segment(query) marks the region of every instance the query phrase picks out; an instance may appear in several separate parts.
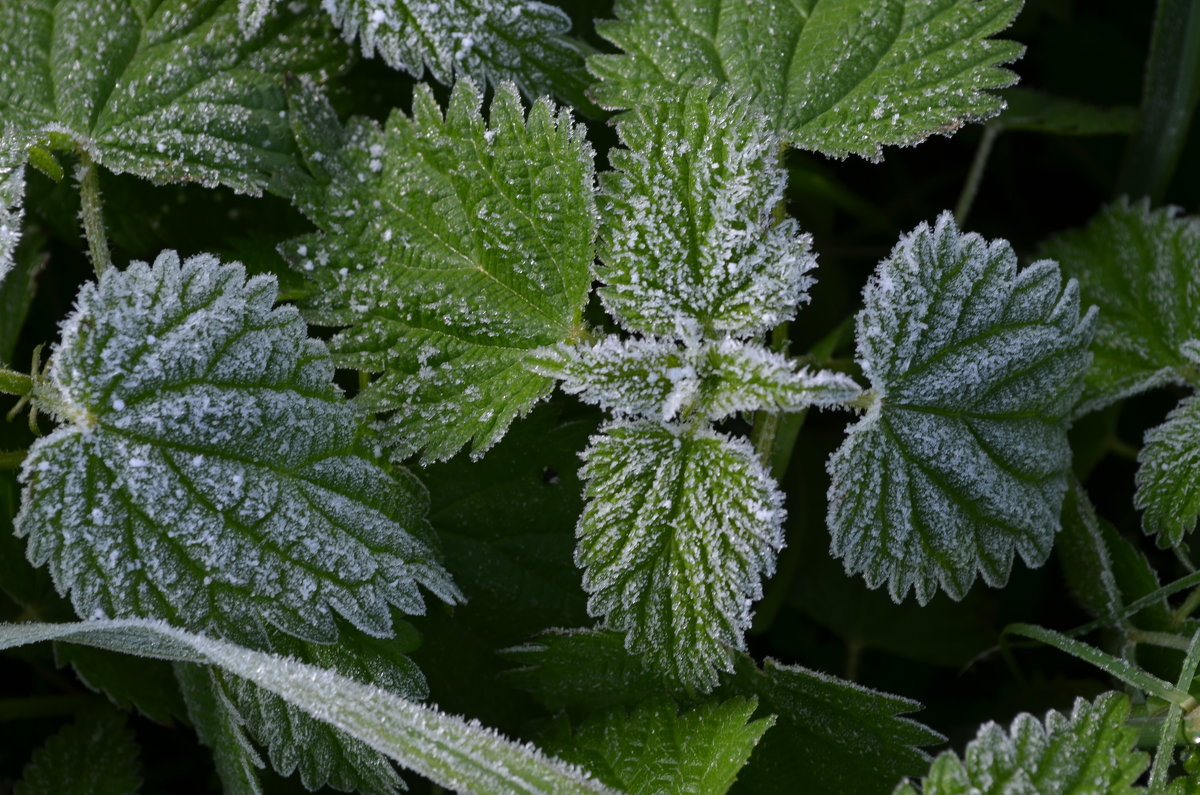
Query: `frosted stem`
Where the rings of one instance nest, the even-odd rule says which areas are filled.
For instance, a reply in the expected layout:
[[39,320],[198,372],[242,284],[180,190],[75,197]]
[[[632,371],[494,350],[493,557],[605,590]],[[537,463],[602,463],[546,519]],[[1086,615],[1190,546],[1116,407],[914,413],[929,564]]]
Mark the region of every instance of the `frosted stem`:
[[92,262],[97,276],[101,276],[111,263],[111,258],[103,218],[103,206],[100,191],[97,165],[85,151],[81,156],[77,173],[81,198],[81,216]]
[[956,222],[962,226],[972,206],[977,193],[996,138],[1003,126],[996,122],[991,122],[985,126],[972,163],[954,212]]
[[33,379],[28,375],[14,371],[8,370],[4,368],[0,368],[0,393],[22,396],[28,395],[33,389]]

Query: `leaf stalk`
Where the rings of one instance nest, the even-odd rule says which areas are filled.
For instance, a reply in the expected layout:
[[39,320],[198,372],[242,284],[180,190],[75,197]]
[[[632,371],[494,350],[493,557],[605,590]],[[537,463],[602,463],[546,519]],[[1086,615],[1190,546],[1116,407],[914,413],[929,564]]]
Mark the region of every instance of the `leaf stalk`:
[[80,153],[80,162],[76,173],[79,183],[81,202],[81,217],[92,263],[97,277],[101,277],[111,264],[111,258],[103,216],[103,204],[99,184],[98,167],[86,151]]

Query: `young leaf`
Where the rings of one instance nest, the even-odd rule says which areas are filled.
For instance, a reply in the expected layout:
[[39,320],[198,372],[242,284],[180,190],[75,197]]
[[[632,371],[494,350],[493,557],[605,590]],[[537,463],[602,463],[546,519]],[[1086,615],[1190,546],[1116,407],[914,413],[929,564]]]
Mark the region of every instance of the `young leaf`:
[[1197,517],[1200,513],[1200,398],[1193,396],[1185,399],[1171,411],[1164,423],[1147,432],[1144,445],[1138,455],[1139,468],[1136,475],[1137,491],[1135,497],[1135,505],[1144,511],[1143,526],[1146,531],[1157,535],[1160,547],[1179,545],[1185,535],[1195,529]]
[[826,0],[822,2],[782,3],[771,0],[654,0],[638,3],[618,0],[613,10],[618,20],[596,25],[599,33],[622,50],[622,55],[594,55],[587,64],[601,82],[593,89],[600,103],[611,108],[638,108],[654,98],[673,94],[686,85],[727,85],[739,96],[751,97],[786,142],[836,157],[852,154],[879,160],[882,145],[914,145],[934,133],[951,134],[965,122],[994,117],[1003,107],[1003,101],[986,91],[1015,83],[1015,75],[1000,66],[1018,58],[1024,49],[1016,43],[988,38],[1008,27],[1021,7],[1021,0]]
[[24,170],[26,158],[25,149],[21,138],[6,129],[0,136],[0,283],[4,282],[6,276],[13,267],[16,248],[21,236],[22,204],[24,193]]
[[45,399],[65,424],[33,445],[20,473],[26,490],[15,528],[29,539],[29,560],[49,567],[61,592],[69,594],[80,616],[159,616],[231,637],[262,637],[265,621],[299,637],[328,642],[336,638],[333,610],[369,634],[391,633],[390,604],[414,614],[424,611],[418,584],[451,601],[459,595],[429,547],[423,490],[413,479],[392,477],[356,452],[357,417],[332,383],[333,368],[323,344],[310,338],[294,307],[272,307],[277,292],[273,277],[247,278],[240,264],[223,265],[207,254],[181,262],[173,252],[164,252],[152,267],[138,262],[84,287],[51,359],[50,381],[57,394]]
[[1179,216],[1174,208],[1151,209],[1147,200],[1133,203],[1121,200],[1105,208],[1085,227],[1061,234],[1044,245],[1045,253],[1061,262],[1064,272],[1078,280],[1084,300],[1099,306],[1092,368],[1088,371],[1079,413],[1090,411],[1145,390],[1167,383],[1197,382],[1196,365],[1185,353],[1184,344],[1200,338],[1200,219]]
[[779,164],[779,143],[761,115],[729,96],[700,87],[671,100],[644,105],[618,122],[619,136],[628,149],[610,151],[609,158],[616,171],[601,174],[600,208],[606,224],[599,273],[606,286],[599,292],[607,310],[629,331],[677,339],[751,337],[791,317],[814,280],[805,274],[815,266],[808,235],[801,235],[795,220],[773,221],[773,209],[783,196],[787,173]]
[[760,345],[727,338],[716,342],[680,345],[664,340],[607,336],[591,347],[561,345],[535,355],[532,366],[535,371],[562,379],[562,390],[617,413],[667,421],[697,415],[714,421],[745,410],[797,411],[811,405],[834,406],[853,401],[861,391],[849,376],[830,372],[814,372],[794,365],[787,357],[768,351]]
[[578,523],[576,561],[583,569],[590,612],[626,634],[628,647],[644,656],[652,668],[683,685],[709,690],[717,683],[717,670],[730,670],[734,649],[744,648],[743,632],[750,625],[750,603],[761,597],[761,578],[773,572],[776,554],[782,546],[782,496],[746,441],[707,430],[645,422],[614,422],[592,438],[582,471],[588,503]]
[[317,322],[348,327],[331,342],[337,364],[380,374],[359,400],[373,410],[392,412],[386,437],[400,457],[424,449],[425,460],[447,459],[470,441],[478,454],[496,442],[513,420],[550,392],[553,381],[526,369],[530,351],[567,339],[578,325],[590,286],[595,230],[592,154],[580,127],[545,102],[534,103],[526,116],[515,90],[501,87],[492,103],[489,124],[481,117],[479,92],[468,83],[457,84],[444,118],[428,88],[416,91],[412,120],[396,114],[382,130],[364,121],[352,133],[334,182],[306,210],[325,232],[291,243],[287,257],[311,276],[316,285],[309,309]]
[[110,709],[97,713],[86,713],[54,735],[36,752],[22,773],[22,778],[13,789],[13,795],[46,795],[50,793],[78,793],[90,795],[130,795],[140,790],[141,777],[136,740],[121,714]]
[[1065,431],[1087,362],[1094,315],[1080,316],[1078,289],[1072,281],[1064,287],[1055,264],[1043,260],[1018,272],[1014,253],[1006,241],[986,243],[978,234],[961,234],[947,212],[931,228],[925,224],[903,237],[866,286],[864,309],[857,318],[859,359],[879,397],[830,460],[829,522],[833,555],[843,558],[847,571],[863,573],[870,588],[885,583],[897,602],[912,588],[923,605],[940,587],[955,600],[963,597],[979,572],[991,586],[1006,582],[1015,550],[1032,567],[1047,559],[1058,526],[1070,457]]
[[[234,795],[261,795],[262,790],[257,771],[264,766],[261,758],[246,735],[242,718],[208,667],[190,662],[176,661],[173,666],[180,690],[187,705],[188,714],[201,742],[212,750],[215,766],[225,791]],[[120,644],[99,644],[107,649]]]
[[575,729],[573,737],[551,745],[561,758],[581,765],[609,785],[629,795],[652,795],[656,793],[694,793],[698,795],[723,795],[728,791],[758,742],[775,721],[771,716],[750,721],[758,705],[754,698],[707,703],[679,715],[676,705],[664,696],[643,703],[629,713],[620,708],[588,719]]
[[[1133,785],[1149,764],[1148,755],[1136,750],[1138,729],[1124,725],[1131,709],[1127,695],[1107,692],[1090,703],[1078,698],[1069,717],[1051,710],[1042,723],[1026,712],[1017,716],[1007,733],[995,723],[986,724],[969,744],[962,760],[949,750],[938,756],[918,790],[925,795],[989,795],[1016,792],[1033,792],[1051,795],[1080,792],[1100,792],[1116,795],[1143,791]],[[909,783],[896,789],[897,795],[915,795],[918,791]]]
[[535,792],[576,793],[611,792],[578,768],[547,756],[530,745],[517,743],[477,724],[313,666],[173,628],[163,622],[140,620],[96,620],[69,624],[0,624],[0,650],[48,640],[66,640],[150,657],[213,665],[273,692],[322,721],[328,723],[447,789],[481,792]]
[[49,136],[61,146],[77,147],[113,172],[128,172],[151,180],[226,185],[240,191],[258,195],[267,182],[266,174],[291,167],[294,148],[286,119],[282,79],[285,73],[317,75],[340,68],[346,52],[307,4],[289,4],[268,20],[257,35],[246,40],[238,33],[236,3],[164,0],[154,3],[122,0],[31,0],[0,5],[0,115],[26,134]]

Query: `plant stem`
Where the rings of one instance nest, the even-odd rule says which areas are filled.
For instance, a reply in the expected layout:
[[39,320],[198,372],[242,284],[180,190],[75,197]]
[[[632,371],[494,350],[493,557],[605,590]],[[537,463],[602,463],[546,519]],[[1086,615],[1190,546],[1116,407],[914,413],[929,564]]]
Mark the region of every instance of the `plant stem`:
[[1173,175],[1187,137],[1188,128],[1200,94],[1200,0],[1158,0],[1144,78],[1142,103],[1135,132],[1128,145],[1117,190],[1134,197],[1147,196],[1155,205],[1161,202]]
[[[771,470],[773,475],[778,479],[782,477],[790,458],[790,451],[784,456],[782,461],[777,461],[776,450],[781,418],[778,412],[757,411],[755,415],[751,435],[751,441],[755,450],[764,466]],[[784,354],[788,345],[789,323],[785,322],[779,324],[772,330],[770,350]],[[792,433],[793,441],[796,435]]]
[[995,141],[1002,128],[1000,123],[993,121],[985,125],[969,171],[954,212],[956,222],[961,227],[970,211],[977,193]]
[[103,205],[99,185],[98,167],[86,152],[81,152],[79,166],[77,171],[81,200],[81,215],[91,258],[97,277],[101,276],[111,263],[111,259],[103,217]]
[[26,457],[28,451],[24,450],[18,450],[14,451],[0,451],[0,470],[10,470],[19,468]]
[[28,375],[0,367],[0,393],[21,396],[29,395],[33,389],[33,379]]
[[1173,611],[1170,617],[1170,624],[1174,627],[1180,627],[1195,611],[1200,605],[1200,588],[1195,588],[1187,597],[1176,610]]
[[1149,631],[1132,628],[1128,632],[1129,639],[1136,643],[1186,651],[1189,647],[1189,640],[1168,632]]
[[1108,451],[1119,457],[1135,461],[1137,460],[1139,453],[1139,448],[1120,439],[1115,436],[1111,436],[1106,442],[1106,447]]

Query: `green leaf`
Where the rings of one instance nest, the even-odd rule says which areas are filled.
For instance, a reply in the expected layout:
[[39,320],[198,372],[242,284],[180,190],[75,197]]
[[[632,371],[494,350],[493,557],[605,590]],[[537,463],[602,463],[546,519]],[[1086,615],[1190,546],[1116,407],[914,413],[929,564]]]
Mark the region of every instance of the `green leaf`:
[[1122,200],[1103,209],[1087,226],[1061,234],[1045,244],[1043,252],[1061,262],[1064,272],[1078,280],[1084,301],[1099,306],[1095,340],[1093,344],[1094,360],[1085,380],[1085,389],[1078,414],[1093,410],[1123,398],[1163,384],[1200,381],[1195,364],[1185,353],[1184,344],[1200,338],[1200,219],[1180,216],[1174,207],[1151,210],[1146,200],[1132,203]]
[[[1129,697],[1118,693],[1105,693],[1090,703],[1078,698],[1069,716],[1051,710],[1042,723],[1028,713],[1019,714],[1007,732],[995,723],[985,724],[968,746],[962,760],[949,750],[938,757],[921,783],[922,795],[986,795],[1016,792],[1034,792],[1049,795],[1102,792],[1111,795],[1145,791],[1132,785],[1149,765],[1148,755],[1136,750],[1138,729],[1124,725],[1130,713]],[[915,792],[910,785],[902,785],[896,793]]]
[[447,459],[470,441],[479,455],[502,436],[509,424],[552,390],[553,381],[526,369],[531,351],[576,335],[590,286],[595,230],[592,153],[581,128],[571,123],[569,113],[536,101],[526,115],[512,87],[498,89],[486,123],[480,112],[481,95],[468,83],[457,84],[444,118],[428,88],[416,91],[412,119],[394,114],[385,130],[363,121],[352,129],[333,182],[305,208],[324,232],[289,244],[286,256],[314,280],[311,317],[322,324],[347,326],[331,343],[337,365],[381,374],[358,400],[371,410],[392,412],[385,436],[399,457],[424,449],[425,460]]
[[16,248],[20,240],[23,214],[22,203],[24,196],[24,170],[26,159],[25,146],[21,138],[5,128],[0,134],[0,286],[14,266]]
[[[1135,497],[1135,505],[1144,511],[1143,526],[1146,532],[1157,535],[1159,546],[1177,546],[1186,534],[1194,531],[1200,510],[1200,398],[1193,396],[1185,399],[1169,413],[1165,422],[1147,432],[1144,445],[1138,455],[1139,468],[1136,475],[1137,491]],[[1200,366],[1200,355],[1192,360]],[[1196,343],[1196,350],[1200,354],[1200,343]]]
[[581,765],[611,786],[630,795],[651,795],[655,793],[694,793],[698,795],[723,795],[730,788],[758,742],[775,721],[772,717],[750,720],[756,710],[757,700],[740,698],[705,704],[680,714],[672,701],[661,697],[642,704],[630,712],[618,709],[590,718],[575,729],[573,737],[553,745],[561,758]]
[[544,754],[531,746],[517,743],[477,724],[310,665],[172,628],[163,622],[140,620],[98,620],[68,624],[0,624],[0,650],[47,640],[68,640],[145,656],[213,665],[273,692],[312,715],[332,725],[445,788],[481,792],[534,792],[577,793],[610,791],[581,770]]
[[[450,86],[461,76],[489,82],[513,81],[528,95],[533,96],[551,92],[565,80],[576,89],[583,87],[582,58],[579,46],[566,37],[571,19],[554,5],[528,0],[444,0],[438,3],[398,0],[382,3],[372,0],[325,0],[322,4],[349,43],[357,38],[364,56],[379,55],[389,66],[421,78],[427,68],[435,80]],[[280,0],[239,0],[239,14],[244,30],[255,31],[270,8],[278,4]]]
[[[201,742],[212,750],[216,769],[226,793],[233,795],[261,795],[262,790],[257,771],[263,767],[263,762],[247,736],[241,717],[216,679],[214,672],[207,667],[189,662],[175,661],[174,666],[175,674],[188,709],[188,714]],[[115,651],[119,650],[119,644],[104,644]]]
[[628,648],[644,656],[650,666],[680,684],[709,691],[717,682],[717,670],[731,670],[734,650],[744,648],[743,634],[751,619],[750,604],[762,595],[761,579],[773,572],[776,554],[782,545],[782,496],[747,442],[705,429],[647,422],[614,422],[592,438],[584,457],[585,497],[588,502],[578,524],[576,562],[583,569],[589,612],[627,635]]
[[72,644],[56,644],[54,646],[54,662],[60,667],[70,665],[77,678],[91,689],[103,693],[115,704],[124,708],[132,707],[152,720],[167,726],[187,714],[186,706],[181,698],[178,685],[169,664],[161,661],[136,659],[109,651]]
[[593,90],[600,104],[613,108],[637,108],[653,98],[676,93],[682,86],[727,85],[736,95],[751,98],[786,142],[836,157],[852,154],[879,160],[882,145],[914,145],[934,133],[951,134],[964,123],[996,116],[1004,102],[986,91],[1014,84],[1016,76],[999,66],[1017,59],[1024,49],[1016,43],[988,38],[1008,27],[1021,7],[1021,0],[835,0],[788,2],[773,0],[653,0],[637,3],[619,0],[613,9],[618,20],[597,24],[597,31],[623,51],[621,55],[594,55],[587,65],[601,81]]
[[418,584],[451,602],[459,595],[430,548],[423,490],[410,476],[391,476],[357,452],[358,419],[332,382],[333,367],[323,344],[310,338],[294,307],[272,307],[277,291],[273,277],[247,278],[240,264],[223,265],[207,254],[181,262],[167,251],[152,266],[135,262],[124,272],[111,271],[83,288],[50,362],[50,384],[40,387],[40,404],[53,410],[64,424],[34,444],[21,469],[25,491],[16,531],[29,539],[29,560],[50,567],[56,583],[80,615],[161,617],[230,637],[261,638],[268,623],[302,638],[330,642],[336,637],[334,610],[368,633],[385,636],[393,630],[389,604],[415,614],[424,610]]
[[795,219],[773,220],[773,211],[786,189],[786,171],[779,165],[779,142],[760,115],[727,95],[701,87],[671,100],[643,105],[618,122],[618,132],[627,149],[610,151],[609,159],[616,171],[601,174],[600,208],[605,222],[599,276],[606,286],[599,292],[606,308],[627,330],[677,339],[751,337],[792,317],[814,279],[805,274],[815,266],[808,235],[801,235]]
[[1054,262],[1040,261],[1018,272],[1014,253],[1006,241],[985,242],[978,234],[961,234],[947,212],[931,228],[924,223],[900,241],[869,282],[857,324],[859,360],[879,397],[828,463],[831,478],[828,516],[834,556],[842,558],[848,572],[862,573],[871,588],[885,584],[897,602],[912,588],[924,605],[940,587],[955,600],[963,597],[979,573],[993,587],[1006,583],[1016,550],[1031,567],[1046,561],[1057,529],[1071,455],[1065,433],[1087,362],[1094,315],[1080,316],[1077,285],[1063,285]]
[[115,173],[127,172],[156,181],[222,184],[257,196],[266,184],[268,173],[292,167],[294,146],[286,118],[282,79],[285,73],[320,75],[340,68],[347,54],[309,6],[291,4],[267,21],[257,35],[245,40],[238,31],[236,0],[33,0],[0,6],[0,115],[27,134],[52,137],[58,148],[78,148]]
[[34,755],[22,773],[22,778],[13,789],[13,795],[46,795],[50,793],[71,793],[75,795],[129,795],[140,791],[141,777],[137,744],[132,731],[127,727],[123,716],[111,709],[96,713],[86,713],[54,735]]

